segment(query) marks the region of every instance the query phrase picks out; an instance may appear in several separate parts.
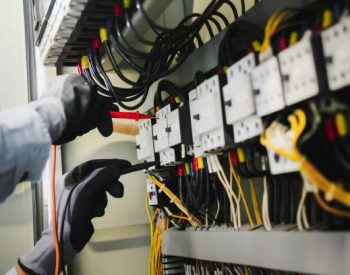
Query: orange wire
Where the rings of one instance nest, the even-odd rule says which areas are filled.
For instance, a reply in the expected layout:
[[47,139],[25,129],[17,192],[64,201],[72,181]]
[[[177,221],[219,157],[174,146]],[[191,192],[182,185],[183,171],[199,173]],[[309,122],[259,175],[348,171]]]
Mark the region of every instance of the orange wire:
[[57,223],[56,202],[55,182],[56,174],[56,147],[54,144],[52,147],[52,180],[51,184],[52,194],[52,226],[54,242],[56,258],[55,269],[55,273],[53,274],[57,275],[59,274],[60,258],[59,244],[58,242]]
[[327,204],[321,197],[318,193],[314,193],[316,200],[321,207],[326,211],[338,216],[347,217],[345,218],[350,218],[350,212],[349,212],[342,210],[334,208]]

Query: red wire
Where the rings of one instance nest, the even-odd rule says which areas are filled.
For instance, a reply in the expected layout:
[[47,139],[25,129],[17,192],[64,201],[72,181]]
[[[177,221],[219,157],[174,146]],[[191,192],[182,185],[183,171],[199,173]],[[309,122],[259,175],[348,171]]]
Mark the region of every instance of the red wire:
[[57,275],[59,274],[60,258],[59,244],[58,240],[57,225],[57,221],[56,200],[55,184],[56,172],[56,147],[54,144],[52,147],[52,180],[51,184],[52,194],[52,226],[54,242],[56,259],[55,266],[55,273],[53,274]]

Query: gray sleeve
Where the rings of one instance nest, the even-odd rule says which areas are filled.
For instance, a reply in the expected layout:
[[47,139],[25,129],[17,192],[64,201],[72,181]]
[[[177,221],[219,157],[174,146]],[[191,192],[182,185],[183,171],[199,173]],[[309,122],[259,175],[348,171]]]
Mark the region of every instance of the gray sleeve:
[[6,197],[12,193],[18,183],[24,181],[36,181],[40,179],[42,171],[44,168],[49,155],[51,139],[48,129],[43,119],[36,110],[29,106],[11,109],[0,112],[0,196],[0,202],[4,201]]
[[7,275],[18,275],[14,266],[11,270],[4,274]]

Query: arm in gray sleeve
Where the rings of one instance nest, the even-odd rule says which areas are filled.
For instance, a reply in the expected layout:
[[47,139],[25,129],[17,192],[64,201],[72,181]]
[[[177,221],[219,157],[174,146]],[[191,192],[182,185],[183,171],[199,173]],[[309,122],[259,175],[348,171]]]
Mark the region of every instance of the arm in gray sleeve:
[[11,270],[4,274],[7,275],[18,275],[18,272],[17,274],[16,270],[14,266]]
[[55,98],[46,98],[24,107],[20,107],[0,112],[0,203],[13,192],[17,183],[24,181],[35,181],[39,180],[48,158],[53,135],[59,135],[63,130],[65,123],[62,104]]

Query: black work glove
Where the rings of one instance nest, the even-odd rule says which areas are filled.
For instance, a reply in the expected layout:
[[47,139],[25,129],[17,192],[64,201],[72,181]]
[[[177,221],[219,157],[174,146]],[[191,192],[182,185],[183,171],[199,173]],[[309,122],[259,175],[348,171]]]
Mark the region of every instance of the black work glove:
[[108,136],[112,133],[113,129],[112,119],[110,118],[109,111],[118,111],[118,107],[110,101],[99,96],[96,89],[92,87],[79,75],[75,74],[58,76],[47,91],[40,100],[31,104],[42,117],[49,131],[53,144],[59,145],[73,140],[78,136],[82,135],[97,127],[100,133],[104,136]]
[[[57,229],[60,241],[62,242],[64,260],[65,264],[70,263],[76,253],[81,251],[94,233],[94,228],[92,224],[92,219],[96,217],[103,217],[107,203],[107,191],[114,197],[119,198],[123,197],[124,191],[123,185],[118,181],[121,169],[130,167],[130,163],[126,160],[110,159],[103,160],[92,160],[76,167],[70,172],[57,181],[56,186],[57,220]],[[23,270],[30,274],[53,274],[55,266],[55,252],[52,228],[45,230],[41,239],[37,243],[33,249],[19,259],[18,263]],[[62,222],[64,226],[62,231]]]

